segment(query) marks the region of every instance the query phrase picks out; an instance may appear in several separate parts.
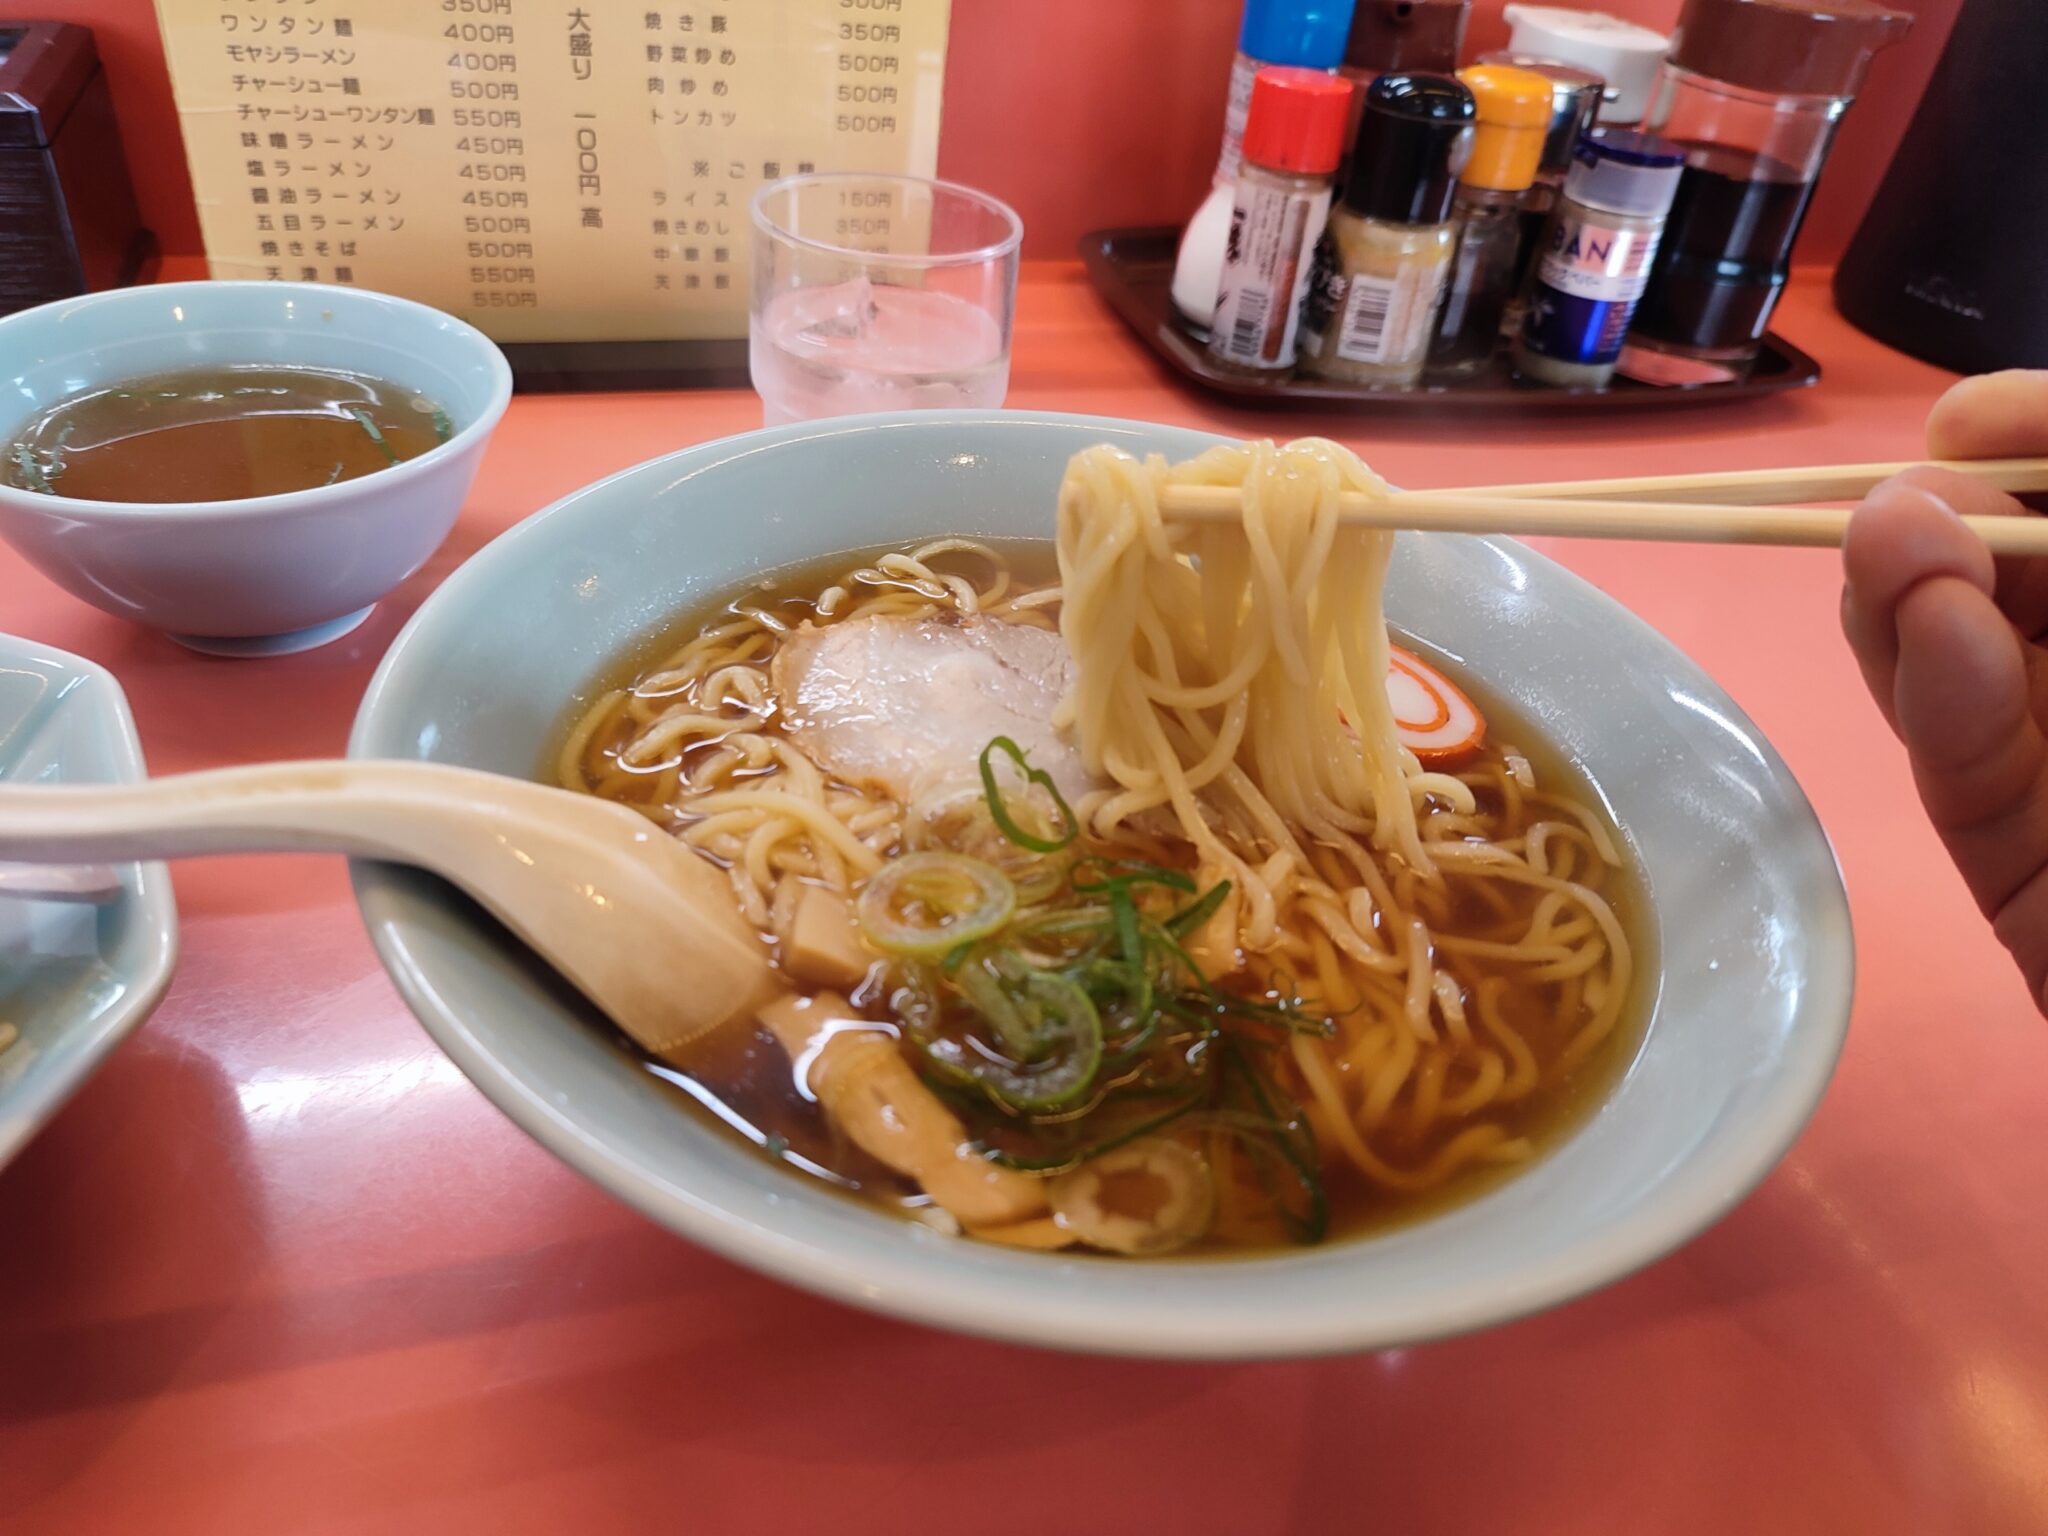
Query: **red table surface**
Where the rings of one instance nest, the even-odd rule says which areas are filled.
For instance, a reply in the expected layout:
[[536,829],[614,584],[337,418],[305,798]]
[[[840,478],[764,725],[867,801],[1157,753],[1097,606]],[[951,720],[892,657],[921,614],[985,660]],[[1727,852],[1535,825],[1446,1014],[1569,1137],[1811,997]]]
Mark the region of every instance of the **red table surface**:
[[[2048,1030],[1919,816],[1903,760],[1864,694],[1836,628],[1838,565],[1831,552],[1554,542],[1543,547],[1673,638],[1735,696],[1791,762],[1838,846],[1853,906],[1862,973],[1847,1055],[1811,1127],[1761,1190],[1699,1241],[1605,1292],[1523,1323],[1428,1347],[1309,1363],[1184,1366],[1077,1358],[971,1341],[879,1319],[784,1288],[674,1239],[568,1172],[506,1122],[425,1039],[371,955],[337,858],[224,858],[177,869],[183,960],[165,1004],[0,1180],[0,1530],[42,1532],[1042,1531],[1514,1533],[2015,1533],[2048,1527]],[[1009,404],[1203,425],[1238,435],[1326,432],[1409,486],[1898,459],[1919,452],[1921,419],[1948,376],[1880,348],[1834,316],[1819,273],[1797,278],[1779,324],[1828,369],[1812,392],[1657,417],[1417,421],[1243,414],[1182,392],[1108,315],[1070,264],[1026,270]],[[758,424],[754,397],[730,393],[518,398],[448,545],[355,635],[324,651],[266,663],[210,661],[68,598],[0,549],[0,626],[106,663],[125,683],[155,772],[341,751],[366,679],[402,622],[446,574],[493,536],[561,494],[635,461]]]

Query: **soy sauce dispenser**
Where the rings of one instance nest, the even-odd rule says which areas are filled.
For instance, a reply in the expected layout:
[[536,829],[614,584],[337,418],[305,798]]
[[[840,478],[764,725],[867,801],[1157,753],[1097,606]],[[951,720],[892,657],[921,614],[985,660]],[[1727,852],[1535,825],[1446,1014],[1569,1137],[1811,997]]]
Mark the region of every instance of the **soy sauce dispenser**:
[[1357,0],[1340,72],[1355,87],[1345,141],[1348,154],[1357,137],[1368,90],[1381,75],[1414,72],[1450,75],[1456,71],[1473,0]]
[[1629,342],[1741,372],[1754,357],[1789,271],[1789,258],[1839,121],[1860,87],[1875,53],[1903,35],[1912,17],[1870,0],[1686,0],[1669,55],[1653,85],[1646,127],[1684,146],[1687,161]]

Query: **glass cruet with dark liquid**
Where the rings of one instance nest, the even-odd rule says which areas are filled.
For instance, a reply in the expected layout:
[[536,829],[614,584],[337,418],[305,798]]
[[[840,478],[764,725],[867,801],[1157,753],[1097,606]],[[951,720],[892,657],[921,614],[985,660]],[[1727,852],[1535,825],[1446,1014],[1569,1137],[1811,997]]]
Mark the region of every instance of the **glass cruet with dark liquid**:
[[1754,358],[1789,271],[1789,257],[1839,120],[1860,87],[1874,53],[1903,35],[1912,17],[1868,0],[1686,0],[1670,53],[1653,86],[1646,127],[1686,148],[1686,163],[1650,279],[1629,337],[1630,343],[1740,371]]

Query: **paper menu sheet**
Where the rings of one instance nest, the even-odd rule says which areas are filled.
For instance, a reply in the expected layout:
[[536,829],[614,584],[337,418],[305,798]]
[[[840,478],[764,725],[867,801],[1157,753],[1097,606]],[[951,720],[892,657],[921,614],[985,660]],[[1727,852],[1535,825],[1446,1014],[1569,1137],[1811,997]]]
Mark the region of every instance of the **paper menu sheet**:
[[337,282],[409,296],[465,317],[500,341],[662,340],[745,335],[750,196],[766,180],[808,169],[935,172],[950,0],[582,0],[156,0],[213,276]]

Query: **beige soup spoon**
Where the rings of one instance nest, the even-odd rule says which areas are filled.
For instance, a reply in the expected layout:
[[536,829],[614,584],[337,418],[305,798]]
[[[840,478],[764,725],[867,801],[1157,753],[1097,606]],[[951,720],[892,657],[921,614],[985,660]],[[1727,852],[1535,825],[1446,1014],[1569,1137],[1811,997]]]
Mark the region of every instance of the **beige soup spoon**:
[[209,771],[123,786],[0,786],[0,860],[57,863],[121,862],[249,852],[330,852],[420,866],[469,894],[650,1052],[672,1057],[712,1030],[752,1015],[777,992],[764,944],[742,920],[720,873],[638,814],[610,802],[470,769],[403,761],[311,761]]

